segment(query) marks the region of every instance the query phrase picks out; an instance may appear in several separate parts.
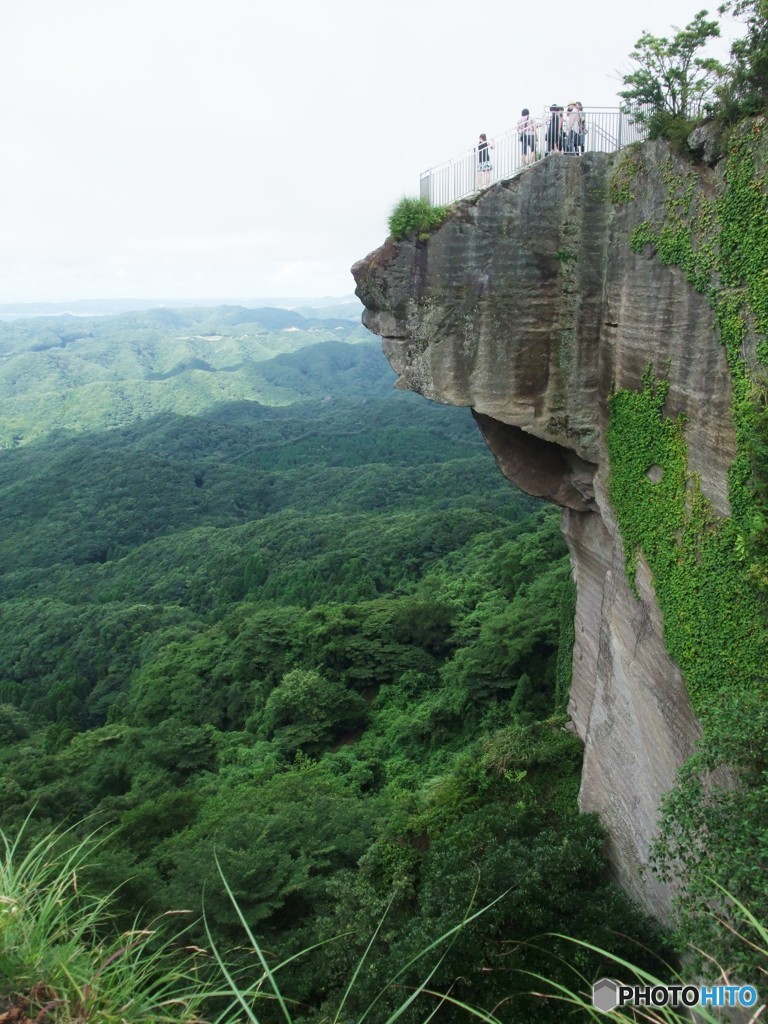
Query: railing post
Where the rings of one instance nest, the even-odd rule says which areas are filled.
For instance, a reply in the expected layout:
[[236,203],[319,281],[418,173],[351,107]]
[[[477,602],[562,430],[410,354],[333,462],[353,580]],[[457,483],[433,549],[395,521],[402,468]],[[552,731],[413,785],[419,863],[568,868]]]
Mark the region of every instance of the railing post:
[[431,171],[422,175],[420,181],[420,198],[424,199],[431,204],[431,182],[432,176]]

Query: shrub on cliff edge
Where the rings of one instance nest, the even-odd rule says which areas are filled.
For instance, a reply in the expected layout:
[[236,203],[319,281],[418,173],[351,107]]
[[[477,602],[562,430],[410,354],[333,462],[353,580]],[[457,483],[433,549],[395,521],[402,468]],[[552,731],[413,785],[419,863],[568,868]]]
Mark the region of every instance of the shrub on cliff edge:
[[422,241],[428,236],[431,230],[441,225],[447,217],[448,207],[442,206],[434,207],[425,199],[404,196],[393,209],[388,220],[389,232],[395,241],[401,241],[417,231]]

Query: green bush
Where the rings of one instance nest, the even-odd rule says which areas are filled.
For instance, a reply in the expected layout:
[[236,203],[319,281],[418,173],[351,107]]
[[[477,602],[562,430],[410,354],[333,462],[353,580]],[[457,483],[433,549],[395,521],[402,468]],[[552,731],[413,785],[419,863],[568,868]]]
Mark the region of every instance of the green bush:
[[685,155],[689,152],[687,145],[687,139],[700,121],[696,119],[671,115],[664,111],[656,111],[648,118],[648,139],[668,139],[678,151]]
[[441,225],[445,220],[448,214],[448,207],[442,206],[436,207],[431,205],[425,198],[403,197],[394,208],[388,220],[388,225],[391,236],[397,241],[403,240],[415,232],[423,239],[429,234],[431,230]]
[[358,694],[346,688],[343,683],[326,679],[317,672],[295,669],[286,674],[267,699],[262,720],[264,738],[273,740],[284,754],[291,755],[300,749],[309,754],[319,753],[334,737],[363,724],[367,714],[367,702]]

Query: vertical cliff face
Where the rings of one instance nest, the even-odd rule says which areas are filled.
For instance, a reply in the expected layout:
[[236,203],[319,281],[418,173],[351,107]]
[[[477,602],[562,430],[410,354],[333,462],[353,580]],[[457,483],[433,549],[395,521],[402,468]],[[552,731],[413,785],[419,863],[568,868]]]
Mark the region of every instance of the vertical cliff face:
[[[728,515],[727,472],[735,453],[730,376],[707,297],[693,289],[679,269],[664,266],[649,252],[632,252],[630,237],[637,224],[662,219],[668,190],[656,167],[671,160],[664,144],[648,144],[631,159],[643,161],[645,190],[630,203],[621,203],[621,154],[551,157],[508,182],[502,182],[457,207],[444,225],[426,240],[390,241],[353,267],[368,327],[379,335],[401,386],[440,402],[470,407],[503,473],[524,490],[560,504],[564,510],[563,525],[577,585],[576,632],[570,716],[586,747],[580,801],[582,809],[598,812],[608,831],[611,857],[622,883],[645,907],[664,918],[671,894],[648,872],[642,872],[656,828],[659,798],[672,787],[677,767],[690,753],[701,731],[679,669],[666,652],[662,618],[648,567],[640,555],[633,588],[626,577],[622,539],[608,493],[609,467],[606,439],[609,397],[619,389],[640,390],[649,364],[669,382],[664,413],[684,416],[689,469],[701,477],[701,491],[718,515]],[[648,480],[660,480],[664,471],[649,458]],[[701,171],[699,189],[712,190],[711,171]]]

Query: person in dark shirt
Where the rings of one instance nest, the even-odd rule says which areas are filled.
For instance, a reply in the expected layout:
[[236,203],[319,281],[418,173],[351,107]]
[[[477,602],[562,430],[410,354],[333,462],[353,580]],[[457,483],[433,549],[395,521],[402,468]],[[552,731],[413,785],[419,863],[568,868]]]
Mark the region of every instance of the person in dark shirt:
[[535,160],[536,152],[536,134],[539,126],[539,122],[531,116],[528,108],[523,108],[522,113],[517,125],[518,136],[521,144],[522,156],[522,164],[525,165]]
[[553,103],[549,108],[550,112],[550,117],[546,132],[546,139],[547,155],[556,152],[560,152],[562,148],[563,122],[563,107]]

